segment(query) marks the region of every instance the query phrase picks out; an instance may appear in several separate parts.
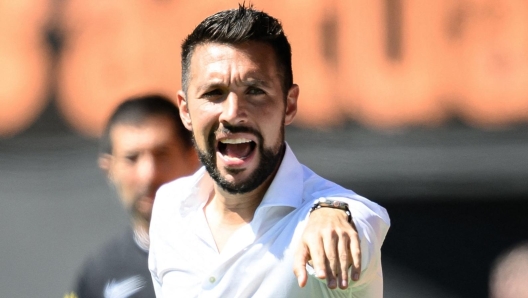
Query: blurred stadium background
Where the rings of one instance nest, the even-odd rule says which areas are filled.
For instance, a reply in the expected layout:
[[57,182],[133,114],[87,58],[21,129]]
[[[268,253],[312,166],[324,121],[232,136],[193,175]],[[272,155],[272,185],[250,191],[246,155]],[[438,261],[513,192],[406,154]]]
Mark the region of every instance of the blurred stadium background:
[[[486,297],[489,268],[499,252],[528,237],[528,7],[528,2],[519,0],[443,0],[439,1],[399,0],[330,0],[252,0],[253,5],[281,19],[293,46],[294,78],[301,88],[300,111],[294,126],[287,129],[287,139],[301,161],[320,174],[386,206],[393,222],[382,251],[385,277],[385,297],[440,297],[445,298]],[[166,0],[91,1],[69,0],[0,0],[0,227],[0,297],[61,297],[70,290],[73,278],[85,255],[127,224],[127,218],[101,172],[97,168],[97,137],[111,110],[127,96],[147,92],[161,92],[174,97],[180,85],[179,44],[202,18],[221,9],[236,7],[238,1]]]

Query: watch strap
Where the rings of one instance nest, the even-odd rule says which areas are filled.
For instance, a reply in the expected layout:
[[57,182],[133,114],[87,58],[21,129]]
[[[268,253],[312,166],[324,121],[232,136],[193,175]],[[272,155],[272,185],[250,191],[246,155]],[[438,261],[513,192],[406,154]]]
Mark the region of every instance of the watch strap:
[[315,210],[322,208],[331,208],[336,209],[343,210],[347,216],[347,221],[352,224],[352,215],[349,208],[347,203],[342,201],[334,200],[326,198],[321,198],[317,200],[316,200],[314,204],[311,208],[309,212],[310,213],[311,213]]

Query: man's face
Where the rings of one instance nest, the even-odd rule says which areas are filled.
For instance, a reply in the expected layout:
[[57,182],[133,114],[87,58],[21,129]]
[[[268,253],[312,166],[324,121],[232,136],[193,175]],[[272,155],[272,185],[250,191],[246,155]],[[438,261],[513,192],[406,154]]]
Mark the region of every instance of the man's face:
[[197,46],[194,50],[191,60],[187,94],[179,93],[178,100],[182,117],[186,126],[193,131],[195,145],[201,160],[210,174],[221,187],[231,193],[245,193],[253,190],[264,182],[275,170],[281,158],[284,139],[284,125],[290,124],[295,116],[298,91],[296,84],[285,93],[282,88],[282,80],[272,48],[264,43],[249,42],[238,45],[230,45],[214,43],[208,43]]
[[110,179],[115,186],[118,194],[125,208],[131,213],[134,218],[150,222],[152,209],[155,193],[161,185],[182,176],[191,174],[195,169],[196,165],[195,158],[192,154],[192,149],[188,150],[179,142],[171,118],[163,117],[149,117],[139,125],[123,124],[117,124],[110,130],[110,140],[112,144],[112,154],[101,157],[100,164],[107,172]]

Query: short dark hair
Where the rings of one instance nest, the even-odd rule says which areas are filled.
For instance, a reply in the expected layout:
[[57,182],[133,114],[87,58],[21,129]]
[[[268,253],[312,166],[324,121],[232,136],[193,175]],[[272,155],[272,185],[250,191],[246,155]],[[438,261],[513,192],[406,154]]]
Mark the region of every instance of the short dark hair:
[[282,86],[285,94],[293,84],[293,78],[291,58],[291,47],[285,35],[280,21],[261,11],[254,10],[252,5],[246,8],[245,4],[239,4],[239,8],[219,12],[204,19],[183,42],[181,55],[182,65],[182,87],[184,92],[187,92],[189,80],[190,61],[194,50],[197,46],[206,43],[240,44],[246,42],[252,41],[259,42],[270,45],[275,53],[278,65],[278,69],[282,72],[283,80]]
[[192,137],[191,132],[185,128],[181,120],[178,109],[174,103],[166,96],[159,94],[150,94],[146,95],[140,95],[128,98],[121,103],[114,111],[107,123],[101,139],[100,153],[112,154],[112,142],[110,136],[111,129],[115,126],[119,124],[139,125],[149,118],[157,116],[165,117],[173,121],[175,137],[177,137],[183,146],[187,148],[193,148]]

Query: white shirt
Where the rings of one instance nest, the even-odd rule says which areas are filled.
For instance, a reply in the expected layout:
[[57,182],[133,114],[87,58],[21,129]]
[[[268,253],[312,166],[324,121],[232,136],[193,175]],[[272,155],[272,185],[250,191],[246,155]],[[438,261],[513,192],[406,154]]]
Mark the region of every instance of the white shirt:
[[[390,224],[388,214],[384,208],[354,193],[318,176],[309,169],[298,162],[288,145],[279,170],[256,211],[252,221],[235,232],[219,253],[205,217],[203,208],[213,190],[213,181],[203,167],[192,176],[176,180],[161,187],[156,196],[150,228],[150,242],[149,265],[157,297],[268,297],[272,298],[313,297],[383,297],[383,282],[380,250]],[[348,290],[326,288],[326,281],[309,274],[308,283],[303,289],[299,287],[293,271],[294,252],[299,244],[313,202],[320,197],[337,198],[348,203],[360,238],[362,255],[362,272],[359,282],[351,281]]]

